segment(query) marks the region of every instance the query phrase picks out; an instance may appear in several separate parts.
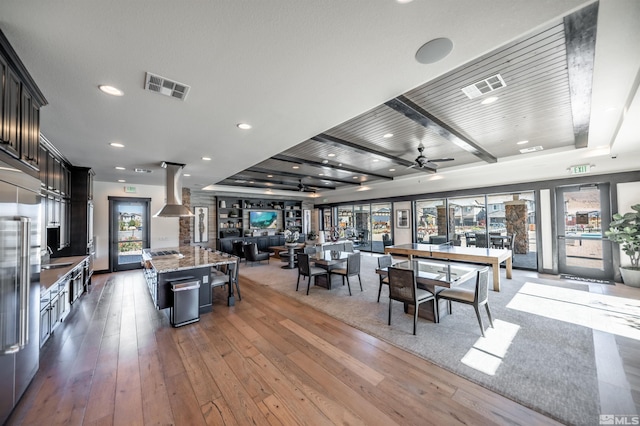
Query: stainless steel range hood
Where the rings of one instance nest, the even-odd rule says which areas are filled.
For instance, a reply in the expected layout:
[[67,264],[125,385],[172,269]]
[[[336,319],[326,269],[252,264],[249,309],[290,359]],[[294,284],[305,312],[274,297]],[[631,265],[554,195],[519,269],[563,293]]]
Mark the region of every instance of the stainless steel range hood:
[[186,206],[182,205],[182,171],[184,164],[173,163],[169,162],[163,162],[161,167],[166,168],[166,204],[154,217],[191,217],[195,215]]

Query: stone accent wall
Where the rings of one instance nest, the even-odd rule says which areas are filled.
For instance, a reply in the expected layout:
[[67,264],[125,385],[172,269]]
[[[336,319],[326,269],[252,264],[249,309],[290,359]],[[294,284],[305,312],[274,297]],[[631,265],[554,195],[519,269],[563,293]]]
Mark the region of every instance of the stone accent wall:
[[526,201],[520,200],[513,200],[515,201],[505,202],[505,214],[507,234],[516,234],[514,246],[514,254],[527,254],[529,245],[528,236],[528,227],[527,223],[528,211]]
[[[191,223],[193,219],[189,217],[185,218],[179,218],[179,241],[181,245],[188,245],[192,242],[191,233]],[[182,204],[190,209],[191,209],[191,193],[189,188],[182,188]]]

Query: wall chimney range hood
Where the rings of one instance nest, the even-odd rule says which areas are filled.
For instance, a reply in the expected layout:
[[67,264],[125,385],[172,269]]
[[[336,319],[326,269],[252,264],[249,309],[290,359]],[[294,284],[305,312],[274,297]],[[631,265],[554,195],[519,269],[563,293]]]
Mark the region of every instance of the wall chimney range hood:
[[154,217],[191,217],[195,215],[186,206],[182,205],[182,170],[185,164],[181,164],[169,162],[163,162],[161,167],[166,168],[166,204]]

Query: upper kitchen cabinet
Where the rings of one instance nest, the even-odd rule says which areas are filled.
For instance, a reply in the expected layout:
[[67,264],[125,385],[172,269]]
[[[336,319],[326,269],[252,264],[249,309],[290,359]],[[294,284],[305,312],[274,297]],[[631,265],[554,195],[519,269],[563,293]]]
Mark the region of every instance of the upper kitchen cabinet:
[[0,150],[7,162],[20,168],[32,176],[36,176],[40,166],[39,139],[40,107],[48,103],[2,32],[0,32]]

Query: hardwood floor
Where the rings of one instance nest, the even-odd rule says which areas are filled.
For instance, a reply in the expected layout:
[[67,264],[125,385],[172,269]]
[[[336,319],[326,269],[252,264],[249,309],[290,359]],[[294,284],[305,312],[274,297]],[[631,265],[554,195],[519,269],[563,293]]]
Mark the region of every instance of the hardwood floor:
[[186,425],[347,424],[351,425],[432,424],[436,425],[473,424],[544,425],[557,423],[544,416],[295,301],[262,285],[241,281],[243,299],[229,309],[222,289],[215,289],[214,312],[202,315],[199,323],[172,329],[164,313],[154,310],[140,270],[95,276],[90,293],[82,297],[65,322],[43,347],[39,372],[9,420],[9,425],[76,424],[99,425],[169,424]]

